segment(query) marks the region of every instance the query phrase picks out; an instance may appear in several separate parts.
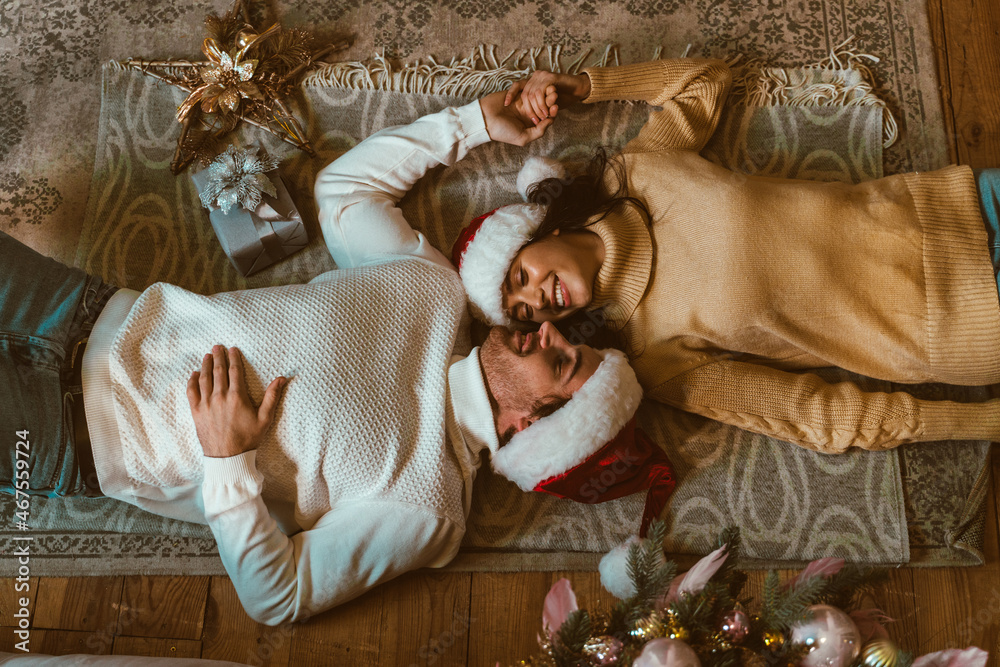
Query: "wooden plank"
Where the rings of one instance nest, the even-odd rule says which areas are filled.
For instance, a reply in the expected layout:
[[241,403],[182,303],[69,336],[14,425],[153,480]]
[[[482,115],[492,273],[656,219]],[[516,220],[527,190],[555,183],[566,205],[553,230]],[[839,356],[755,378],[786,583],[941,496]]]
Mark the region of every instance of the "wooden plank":
[[115,637],[113,655],[161,657],[176,658],[201,658],[202,642],[195,640],[123,636]]
[[46,577],[40,579],[33,627],[70,630],[114,632],[123,588],[123,577],[78,577],[72,578]]
[[127,576],[124,580],[124,588],[116,635],[195,639],[201,639],[210,577],[178,576]]
[[616,599],[600,585],[599,573],[593,572],[541,572],[495,573],[473,573],[472,581],[468,665],[493,667],[498,660],[502,664],[513,664],[539,652],[536,637],[541,631],[544,600],[551,586],[562,577],[569,579],[574,589],[580,607],[595,611],[609,611]]
[[353,667],[378,666],[385,664],[380,658],[380,645],[384,634],[385,620],[384,597],[386,588],[392,586],[392,581],[366,593],[358,598],[317,616],[295,628],[291,638],[291,664],[297,667],[320,667],[328,665],[349,665]]
[[97,655],[106,655],[111,653],[111,645],[93,641],[94,634],[87,631],[78,631],[47,629],[33,630],[31,635],[30,652],[52,655],[84,654]]
[[919,635],[914,604],[915,597],[913,579],[914,570],[907,568],[895,568],[887,571],[887,580],[876,586],[871,596],[865,597],[859,608],[878,608],[894,621],[885,625],[890,637],[898,646],[913,651],[919,646]]
[[929,25],[935,52],[937,69],[939,76],[939,85],[942,101],[943,117],[946,131],[949,163],[958,163],[957,135],[955,127],[954,111],[952,107],[952,100],[949,59],[948,54],[948,43],[945,37],[944,16],[944,6],[949,0],[928,0]]
[[202,645],[202,658],[218,660],[224,660],[258,666],[276,667],[299,663],[290,662],[291,638],[296,626],[289,624],[273,627],[258,623],[248,616],[239,600],[234,586],[228,577],[216,576],[211,578]]
[[997,35],[1000,30],[1000,5],[995,2],[983,2],[979,0],[934,0],[942,6],[940,13],[944,45],[938,47],[940,53],[943,48],[947,59],[947,80],[953,113],[958,162],[976,167],[998,166],[1000,154],[1000,88],[996,83],[1000,78],[1000,49],[997,44]]
[[461,666],[467,664],[468,634],[472,623],[479,620],[470,618],[471,573],[443,573],[425,570],[406,574],[387,584],[383,592],[385,627],[380,645],[379,658],[384,665],[418,665]]
[[[35,614],[36,600],[39,583],[39,577],[12,577],[0,580],[0,636],[5,637],[8,633],[8,627],[16,627],[21,625],[19,616],[15,618],[15,614],[21,614],[21,608],[27,609],[27,623],[31,623]],[[21,601],[26,601],[28,605],[22,605]]]

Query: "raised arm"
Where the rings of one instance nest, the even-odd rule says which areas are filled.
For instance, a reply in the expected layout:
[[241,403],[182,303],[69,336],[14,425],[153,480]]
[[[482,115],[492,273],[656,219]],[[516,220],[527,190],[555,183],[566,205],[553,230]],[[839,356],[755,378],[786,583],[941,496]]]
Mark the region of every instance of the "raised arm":
[[312,527],[291,537],[283,534],[261,498],[263,478],[255,468],[256,446],[271,424],[284,378],[278,378],[268,388],[259,408],[248,397],[239,350],[216,347],[203,361],[202,369],[190,376],[187,394],[205,458],[202,494],[206,519],[218,545],[221,559],[248,614],[255,620],[272,625],[305,618],[360,595],[369,588],[409,570],[428,565],[441,565],[453,557],[465,529],[424,509],[395,502],[375,500],[355,502],[329,511]]
[[662,108],[651,112],[647,122],[638,135],[624,148],[623,152],[644,152],[668,148],[675,148],[701,151],[716,128],[731,81],[730,69],[723,61],[683,58],[648,62],[618,67],[590,68],[585,70],[591,81],[590,95],[583,102],[590,103],[607,100],[631,100],[642,101]]
[[751,363],[723,360],[710,363],[678,375],[647,393],[648,397],[722,422],[791,442],[824,453],[840,453],[853,446],[873,450],[889,449],[908,442],[952,439],[993,440],[1000,438],[1000,398],[976,404],[922,400],[904,392],[865,392],[852,382],[828,383],[812,373],[790,373]]
[[451,108],[423,117],[408,125],[388,128],[367,138],[322,170],[317,177],[315,192],[321,228],[327,245],[339,268],[361,265],[388,255],[406,255],[422,257],[450,267],[450,261],[429,243],[423,234],[412,229],[398,207],[398,202],[428,170],[441,165],[453,165],[476,146],[491,140],[523,145],[541,136],[549,123],[536,125],[519,117],[515,110],[502,105],[504,93],[500,92],[461,107]]
[[624,66],[585,69],[583,74],[573,75],[537,71],[528,79],[515,83],[508,92],[505,103],[523,109],[528,117],[540,120],[554,117],[560,108],[581,101],[588,103],[611,100],[630,100],[646,102],[660,108],[651,112],[648,121],[637,137],[624,148],[623,152],[643,152],[671,148],[700,151],[715,130],[731,80],[728,66],[721,60],[684,59],[654,61]]

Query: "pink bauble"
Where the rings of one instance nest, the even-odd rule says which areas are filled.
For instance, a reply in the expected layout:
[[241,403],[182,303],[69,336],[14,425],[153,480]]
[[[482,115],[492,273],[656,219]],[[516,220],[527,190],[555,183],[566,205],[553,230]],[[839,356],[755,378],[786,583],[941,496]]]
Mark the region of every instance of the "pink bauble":
[[861,647],[860,635],[853,621],[845,612],[827,605],[814,605],[809,608],[813,615],[812,620],[794,625],[791,630],[791,641],[809,647],[810,651],[801,662],[802,667],[848,667],[859,654]]
[[641,653],[633,663],[633,667],[700,667],[700,661],[692,648],[682,641],[668,638],[657,638],[646,643]]
[[720,630],[724,638],[734,644],[738,644],[746,637],[749,632],[750,626],[750,620],[746,613],[739,609],[734,609],[726,614],[723,618],[720,625]]

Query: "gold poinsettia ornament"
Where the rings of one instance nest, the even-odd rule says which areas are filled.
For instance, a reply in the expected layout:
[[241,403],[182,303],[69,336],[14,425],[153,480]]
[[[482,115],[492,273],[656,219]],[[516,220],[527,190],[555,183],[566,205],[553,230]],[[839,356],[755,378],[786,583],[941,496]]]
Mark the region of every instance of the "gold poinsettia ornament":
[[246,58],[247,52],[257,44],[277,33],[280,29],[279,24],[274,24],[262,33],[257,34],[251,30],[244,29],[237,34],[236,41],[239,50],[231,54],[223,50],[214,38],[208,37],[203,41],[202,51],[213,65],[200,69],[200,76],[204,84],[195,89],[178,108],[177,119],[181,122],[199,102],[204,113],[213,113],[220,109],[235,113],[239,108],[241,98],[263,101],[265,97],[253,79],[258,60]]
[[221,148],[219,140],[243,122],[256,126],[314,156],[314,152],[300,125],[283,100],[295,90],[298,78],[321,58],[348,45],[346,40],[320,48],[313,47],[311,36],[302,29],[282,29],[277,23],[260,32],[250,24],[245,0],[236,0],[230,10],[222,16],[210,15],[206,19],[209,36],[203,40],[202,51],[207,60],[202,62],[128,60],[126,65],[186,91],[188,95],[177,109],[176,117],[182,126],[171,169],[176,174],[181,173],[196,157],[207,163]]

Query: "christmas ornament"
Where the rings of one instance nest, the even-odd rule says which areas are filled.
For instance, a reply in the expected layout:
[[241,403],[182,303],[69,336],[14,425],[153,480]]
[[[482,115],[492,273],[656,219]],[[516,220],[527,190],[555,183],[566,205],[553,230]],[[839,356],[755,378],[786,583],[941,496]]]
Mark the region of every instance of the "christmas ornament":
[[739,609],[734,609],[726,614],[721,621],[720,629],[723,637],[730,642],[734,644],[738,644],[743,641],[749,632],[750,628],[750,620],[746,613]]
[[647,643],[640,654],[633,663],[633,667],[700,667],[700,661],[694,650],[686,644],[677,640],[665,638],[657,638]]
[[231,145],[209,165],[207,184],[200,194],[202,204],[207,208],[218,207],[227,215],[235,205],[249,211],[256,209],[265,193],[273,197],[277,196],[276,187],[265,174],[277,168],[279,160],[271,156],[263,149],[239,149]]
[[711,652],[723,651],[727,651],[733,648],[733,644],[724,636],[722,632],[715,632],[710,636],[711,644]]
[[689,633],[687,629],[681,626],[669,630],[665,633],[668,638],[674,639],[682,641],[687,641],[689,638]]
[[860,653],[860,636],[854,623],[845,612],[827,605],[814,605],[808,608],[812,615],[811,620],[795,624],[791,630],[791,641],[806,646],[810,651],[802,660],[802,667],[848,667]]
[[125,65],[189,93],[177,110],[177,119],[182,125],[176,151],[170,165],[171,171],[178,175],[196,158],[204,158],[221,138],[236,128],[241,121],[256,126],[314,156],[314,152],[304,132],[284,101],[293,91],[300,76],[316,62],[330,53],[348,47],[347,40],[316,49],[309,34],[299,29],[286,30],[275,24],[260,32],[250,24],[245,0],[236,0],[224,16],[209,15],[206,20],[209,36],[203,41],[202,51],[207,60],[199,62],[183,60],[152,61],[129,59]]
[[896,667],[898,663],[899,651],[897,647],[888,639],[876,639],[867,643],[864,647],[861,654],[862,663],[867,667]]
[[779,631],[767,631],[763,633],[762,638],[765,647],[774,650],[781,648],[785,640],[783,633]]
[[654,611],[649,616],[638,621],[630,633],[631,636],[642,641],[648,641],[654,638],[664,636],[665,630],[661,617],[658,612]]
[[616,664],[622,652],[623,646],[622,642],[616,638],[609,636],[602,636],[589,640],[583,644],[583,652],[596,667],[608,667]]

